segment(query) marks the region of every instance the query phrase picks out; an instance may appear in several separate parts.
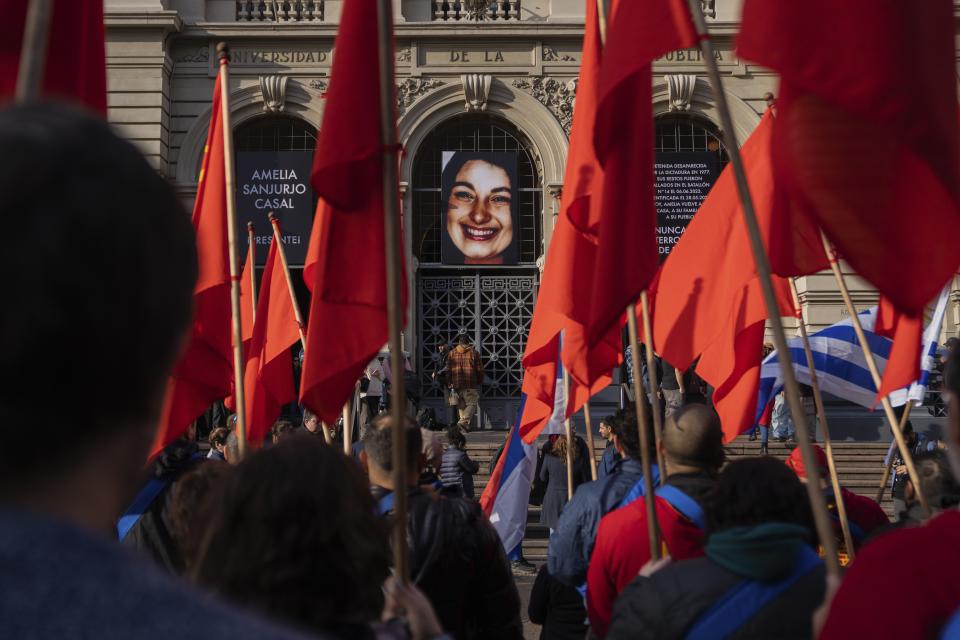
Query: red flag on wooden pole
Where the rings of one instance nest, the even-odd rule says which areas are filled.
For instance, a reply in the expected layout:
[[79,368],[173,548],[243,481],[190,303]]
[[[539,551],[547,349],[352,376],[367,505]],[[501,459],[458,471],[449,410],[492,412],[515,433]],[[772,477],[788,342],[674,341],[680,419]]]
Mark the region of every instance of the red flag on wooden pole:
[[[306,283],[312,294],[301,386],[301,401],[327,423],[335,422],[365,366],[388,340],[388,324],[384,216],[383,144],[381,138],[380,93],[378,50],[377,3],[373,0],[354,0],[345,4],[335,45],[336,49],[322,128],[318,137],[311,180],[319,199],[304,274]],[[402,307],[406,308],[406,291],[404,286]],[[399,273],[403,285],[407,278]]]
[[772,157],[778,185],[778,216],[796,220],[803,216],[823,230],[848,263],[901,309],[916,315],[960,266],[960,135],[956,82],[953,2],[946,0],[877,3],[869,0],[816,0],[806,3],[802,12],[794,11],[787,3],[751,0],[745,4],[738,46],[739,55],[779,72],[781,81]]
[[174,370],[168,383],[162,416],[153,449],[154,453],[183,433],[187,426],[207,409],[209,405],[230,395],[233,377],[233,364],[231,324],[230,277],[227,241],[226,186],[220,79],[218,74],[214,88],[207,142],[202,162],[192,220],[196,234],[199,263],[199,276],[194,292],[194,322],[187,348]]
[[877,395],[877,402],[894,391],[909,386],[920,378],[920,361],[923,347],[922,343],[924,318],[922,313],[913,315],[905,313],[896,308],[890,299],[882,296],[879,302],[874,332],[882,336],[893,339],[893,344],[884,371],[881,385]]
[[[105,116],[107,109],[107,97],[103,0],[61,0],[53,3],[46,41],[48,50],[54,47],[65,54],[45,54],[40,91],[40,97],[78,102]],[[16,87],[29,2],[21,1],[4,3],[3,19],[0,25],[0,100],[13,99]]]

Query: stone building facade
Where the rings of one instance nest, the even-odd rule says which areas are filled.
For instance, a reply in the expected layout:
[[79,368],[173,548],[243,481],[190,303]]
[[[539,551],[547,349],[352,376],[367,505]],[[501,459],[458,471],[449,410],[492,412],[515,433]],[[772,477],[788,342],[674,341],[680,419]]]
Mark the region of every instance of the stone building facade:
[[[518,397],[523,339],[535,298],[539,272],[559,208],[583,33],[584,0],[395,0],[396,70],[400,138],[405,150],[400,172],[412,301],[405,334],[406,344],[424,378],[424,395],[439,401],[439,389],[428,385],[436,344],[464,331],[478,344],[490,370],[484,410],[493,424],[504,423]],[[209,118],[218,41],[228,42],[233,50],[230,87],[232,117],[239,151],[310,151],[322,117],[338,20],[345,0],[106,0],[109,120],[141,148],[158,171],[172,180],[185,203],[192,204]],[[449,267],[439,263],[440,153],[459,150],[517,152],[519,170],[520,262],[511,267]],[[719,118],[698,50],[666,54],[654,64],[653,94],[658,153],[686,152],[714,153],[721,164],[726,158],[718,139]],[[759,122],[768,92],[776,92],[777,80],[772,73],[738,59],[733,47],[741,0],[702,0],[718,49],[717,55],[738,138],[742,142]],[[839,294],[829,274],[817,274],[798,281],[806,319],[812,330],[836,321],[844,315]],[[853,298],[861,308],[875,303],[876,294],[853,276]],[[956,335],[960,295],[955,286],[945,333]]]

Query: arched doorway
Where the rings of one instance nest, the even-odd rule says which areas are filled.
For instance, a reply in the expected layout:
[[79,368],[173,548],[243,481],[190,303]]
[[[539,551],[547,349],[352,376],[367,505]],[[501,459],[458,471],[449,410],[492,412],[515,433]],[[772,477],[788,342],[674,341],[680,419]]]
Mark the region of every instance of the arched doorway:
[[[416,276],[417,296],[416,324],[417,367],[421,375],[423,399],[436,406],[443,402],[443,387],[430,377],[437,367],[439,345],[464,332],[476,346],[485,360],[486,380],[481,395],[481,407],[486,420],[498,427],[505,425],[520,393],[522,378],[521,360],[535,300],[538,275],[536,260],[543,252],[542,218],[543,184],[539,158],[531,142],[518,128],[500,117],[485,114],[458,116],[442,124],[426,137],[416,152],[412,176],[412,224],[413,254],[419,266]],[[444,152],[515,153],[518,245],[518,262],[507,266],[442,265],[441,240],[447,205],[441,186]]]

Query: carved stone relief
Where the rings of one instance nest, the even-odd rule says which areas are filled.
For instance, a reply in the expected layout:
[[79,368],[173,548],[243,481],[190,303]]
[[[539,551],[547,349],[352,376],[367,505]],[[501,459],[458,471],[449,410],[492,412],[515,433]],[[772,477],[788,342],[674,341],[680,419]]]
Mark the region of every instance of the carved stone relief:
[[485,110],[492,84],[492,76],[488,74],[464,74],[460,76],[465,97],[465,107],[468,112],[481,112]]
[[689,111],[694,90],[696,83],[696,75],[690,74],[669,74],[664,76],[668,91],[668,111]]
[[566,133],[569,137],[572,122],[577,80],[573,79],[566,82],[557,79],[546,77],[536,77],[529,79],[515,79],[512,83],[514,87],[524,90],[548,108],[558,120]]
[[545,44],[542,48],[542,59],[546,62],[575,62],[576,58],[567,54],[560,54],[552,47]]
[[264,111],[271,113],[279,113],[284,111],[286,99],[286,89],[288,80],[288,76],[272,75],[267,76],[260,76],[259,80],[264,103]]
[[327,90],[328,86],[327,82],[319,79],[311,79],[308,84],[309,87],[313,89],[321,92],[325,92]]
[[423,79],[410,77],[400,82],[397,89],[398,115],[402,116],[405,112],[407,108],[423,96],[433,90],[443,86],[444,82],[433,79]]

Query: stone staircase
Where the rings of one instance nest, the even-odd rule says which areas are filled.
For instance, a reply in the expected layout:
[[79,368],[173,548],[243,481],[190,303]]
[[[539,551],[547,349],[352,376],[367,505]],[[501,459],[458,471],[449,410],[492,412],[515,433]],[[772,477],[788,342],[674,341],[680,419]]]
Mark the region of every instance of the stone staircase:
[[[889,445],[881,442],[834,442],[833,448],[841,484],[845,488],[856,493],[874,498],[883,472],[883,460]],[[489,465],[506,434],[502,432],[469,433],[467,447],[470,457],[480,464],[480,471],[474,478],[477,496],[481,494],[489,479]],[[549,530],[539,523],[540,507],[530,506],[528,513],[528,525],[523,546],[524,557],[533,562],[540,563],[546,560]],[[727,445],[728,460],[760,455],[760,442],[752,442],[742,436]],[[768,454],[782,460],[788,456],[795,445],[791,443],[782,443],[770,441]],[[887,490],[882,505],[888,515],[892,517],[893,507],[892,500]],[[597,435],[595,439],[595,453],[598,460],[602,454],[604,443]]]

